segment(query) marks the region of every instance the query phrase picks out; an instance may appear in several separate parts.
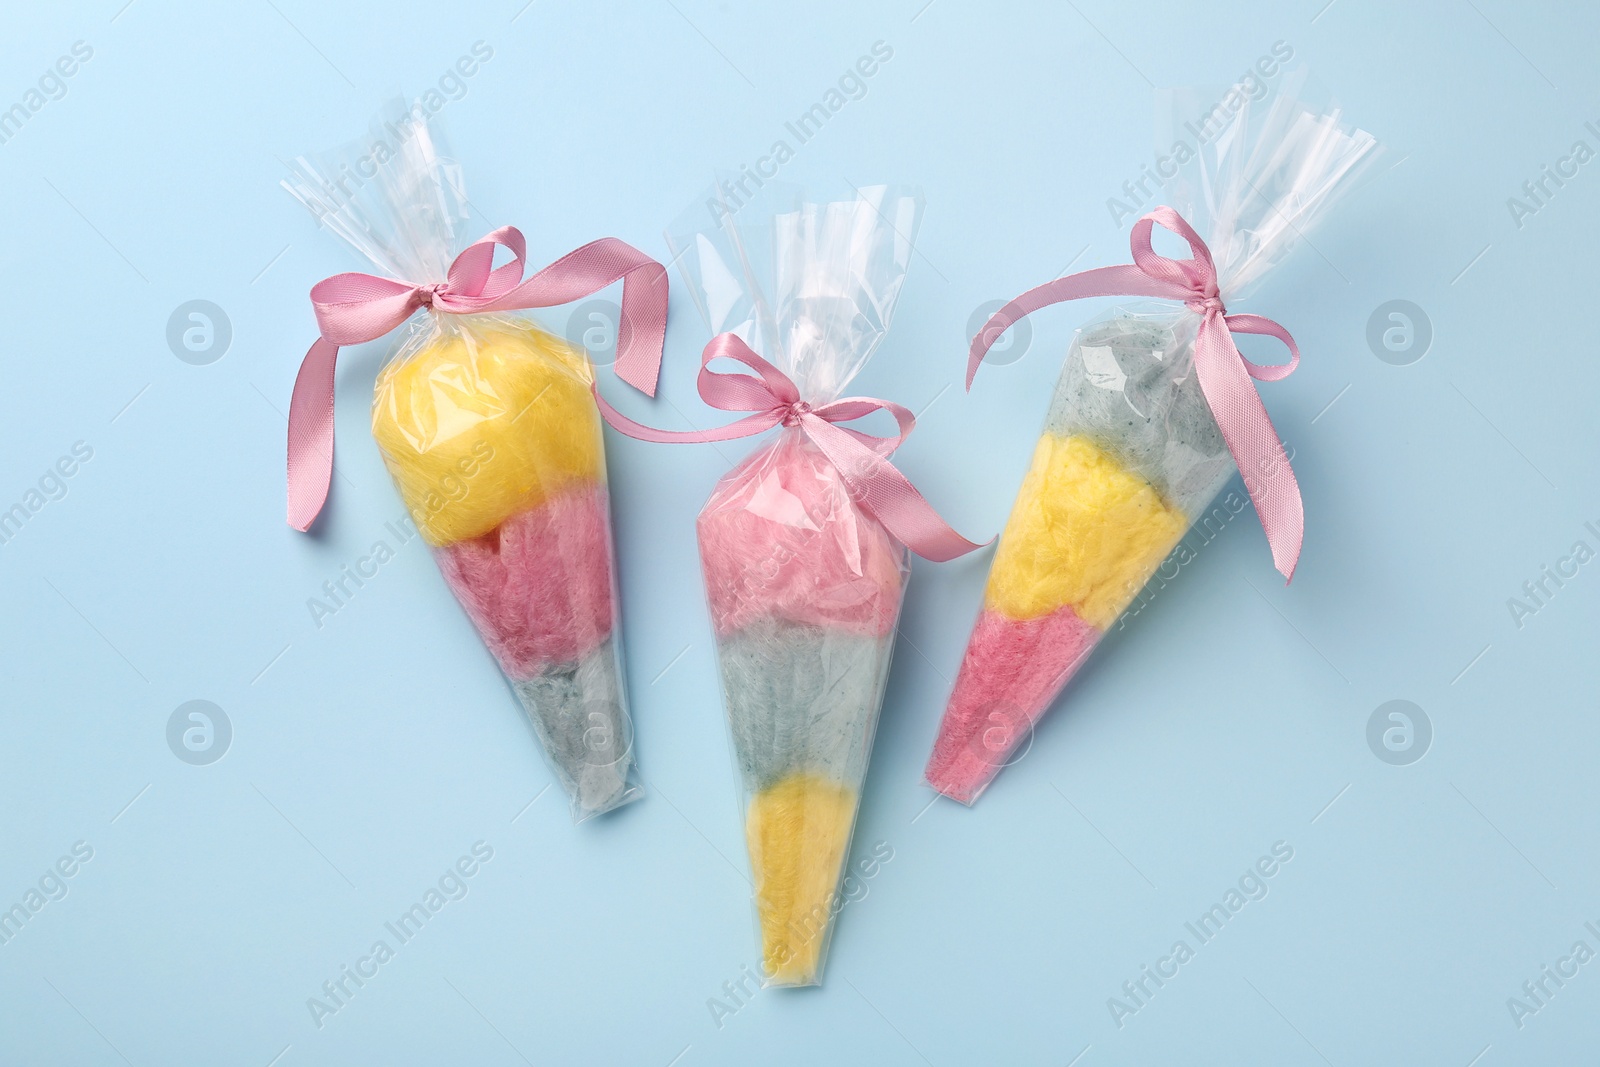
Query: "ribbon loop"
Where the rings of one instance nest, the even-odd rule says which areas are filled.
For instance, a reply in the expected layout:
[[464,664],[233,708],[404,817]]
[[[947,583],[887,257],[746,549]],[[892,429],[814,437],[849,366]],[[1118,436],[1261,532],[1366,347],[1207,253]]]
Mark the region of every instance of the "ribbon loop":
[[[586,297],[621,279],[623,283],[615,369],[618,376],[647,395],[654,395],[662,352],[667,312],[668,283],[664,266],[615,237],[585,244],[524,281],[526,242],[520,230],[507,225],[466,247],[453,261],[443,282],[419,284],[354,272],[332,276],[313,285],[310,295],[320,334],[303,359],[291,398],[288,431],[288,524],[305,532],[323,509],[331,480],[334,439],[333,406],[335,368],[339,347],[374,340],[397,328],[420,307],[454,315],[550,307]],[[492,267],[496,248],[505,247],[514,257],[499,268]]]
[[1297,345],[1287,331],[1273,320],[1250,314],[1225,315],[1224,320],[1227,329],[1232,333],[1271,336],[1283,342],[1290,354],[1289,363],[1277,365],[1258,365],[1240,355],[1240,359],[1251,377],[1263,381],[1278,381],[1288,376],[1297,367],[1300,356]]
[[[704,402],[721,410],[752,412],[745,417],[713,430],[669,431],[641,424],[616,411],[594,387],[594,395],[605,420],[621,433],[653,443],[710,443],[750,436],[779,425],[800,429],[840,472],[849,495],[897,539],[919,555],[936,562],[947,561],[979,547],[953,530],[904,476],[887,459],[916,425],[911,411],[891,402],[869,397],[848,397],[815,407],[802,399],[794,382],[785,373],[753,351],[744,340],[729,332],[714,337],[704,348],[696,386]],[[879,437],[838,425],[879,411],[887,411],[895,418],[899,432],[893,437]],[[757,374],[711,371],[709,364],[719,358],[731,358]]]
[[[1294,371],[1300,353],[1290,333],[1276,321],[1253,314],[1228,314],[1220,295],[1217,271],[1210,250],[1190,224],[1174,209],[1161,205],[1136,221],[1129,236],[1133,264],[1093,269],[1059,279],[1026,292],[997,311],[973,340],[969,350],[968,389],[987,351],[1012,324],[1031,312],[1058,302],[1102,296],[1149,296],[1178,301],[1201,318],[1194,345],[1196,376],[1202,392],[1239,470],[1264,528],[1276,568],[1291,580],[1303,543],[1304,522],[1302,497],[1284,448],[1251,380],[1278,381]],[[1257,365],[1241,355],[1233,338],[1234,333],[1270,336],[1283,342],[1291,355],[1287,364]],[[1173,259],[1153,251],[1152,236],[1157,224],[1183,239],[1192,251],[1189,259]]]
[[[1202,303],[1218,297],[1217,274],[1208,247],[1185,219],[1170,207],[1160,206],[1141,218],[1132,228],[1130,246],[1135,266],[1154,279],[1187,289]],[[1191,248],[1191,260],[1174,260],[1156,253],[1152,246],[1153,228],[1157,224],[1185,240]]]

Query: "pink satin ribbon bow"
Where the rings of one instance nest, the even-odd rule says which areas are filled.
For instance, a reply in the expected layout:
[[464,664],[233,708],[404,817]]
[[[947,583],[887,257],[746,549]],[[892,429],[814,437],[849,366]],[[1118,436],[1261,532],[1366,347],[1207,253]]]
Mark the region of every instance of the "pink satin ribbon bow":
[[[979,547],[953,530],[905,477],[887,460],[915,426],[915,417],[903,406],[875,398],[845,397],[816,407],[802,400],[794,382],[731,332],[715,336],[705,347],[696,387],[706,403],[721,410],[753,413],[717,429],[701,431],[667,431],[635,422],[614,409],[595,391],[603,415],[614,428],[630,436],[655,443],[724,441],[757,434],[780,424],[799,428],[840,471],[850,497],[885,527],[889,533],[919,555],[937,562],[947,561]],[[861,418],[876,411],[887,411],[895,418],[900,433],[891,437],[875,436],[835,425]],[[759,376],[711,371],[707,365],[719,357],[728,357],[756,371]]]
[[[1264,528],[1277,570],[1291,580],[1303,544],[1304,518],[1300,491],[1281,442],[1250,379],[1277,381],[1293,372],[1300,352],[1288,331],[1271,319],[1255,315],[1227,313],[1219,296],[1217,272],[1208,247],[1187,222],[1171,207],[1159,206],[1134,224],[1130,238],[1133,263],[1088,270],[1052,281],[1024,293],[997,311],[973,340],[969,354],[968,389],[986,352],[1010,326],[1027,314],[1051,304],[1090,297],[1146,296],[1180,301],[1202,317],[1194,345],[1194,364],[1200,388],[1241,473]],[[1262,366],[1245,359],[1235,345],[1232,333],[1266,335],[1282,340],[1292,357],[1287,364]],[[1186,240],[1193,257],[1179,261],[1153,252],[1151,238],[1156,223]]]
[[[297,530],[306,531],[324,507],[331,479],[334,437],[334,373],[339,347],[375,340],[402,324],[420,307],[455,315],[549,307],[589,296],[622,278],[623,284],[615,373],[648,395],[654,395],[660,365],[667,314],[668,287],[665,269],[643,253],[616,238],[605,238],[580,247],[524,280],[525,240],[518,228],[499,228],[465,249],[453,262],[443,283],[417,284],[356,272],[334,275],[314,285],[310,294],[320,334],[303,359],[293,390],[288,421],[288,523]],[[491,267],[497,245],[510,249],[514,259],[498,268]]]

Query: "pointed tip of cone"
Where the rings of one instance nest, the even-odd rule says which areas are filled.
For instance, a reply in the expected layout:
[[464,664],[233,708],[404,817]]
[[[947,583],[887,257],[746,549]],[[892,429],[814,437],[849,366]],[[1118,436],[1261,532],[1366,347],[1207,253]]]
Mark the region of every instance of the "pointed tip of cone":
[[573,788],[569,793],[572,803],[575,822],[583,822],[590,818],[607,813],[642,798],[644,792],[631,780],[632,757],[626,756],[615,764],[587,767],[578,773]]
[[936,769],[931,767],[925,771],[924,783],[943,797],[971,808],[983,791],[987,783],[974,787],[968,784],[972,776],[957,774],[953,775],[954,780],[941,775],[940,770],[950,774],[949,770],[945,768]]
[[1025,756],[1035,726],[1101,637],[1101,631],[1066,606],[1035,618],[1017,619],[986,607],[975,625],[925,769],[926,782],[941,793],[971,807],[1000,771]]
[[750,803],[747,826],[747,841],[756,882],[756,899],[762,934],[764,967],[774,985],[803,985],[815,983],[820,975],[834,903],[858,800],[855,790],[842,783],[811,774],[796,773],[757,793]]

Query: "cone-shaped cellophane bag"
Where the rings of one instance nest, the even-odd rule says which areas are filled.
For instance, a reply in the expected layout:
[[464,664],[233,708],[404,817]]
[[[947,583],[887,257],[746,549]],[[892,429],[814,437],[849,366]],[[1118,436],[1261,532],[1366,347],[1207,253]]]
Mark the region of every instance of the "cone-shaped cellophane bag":
[[[516,313],[445,314],[419,311],[377,377],[372,413],[372,431],[401,498],[443,575],[521,702],[577,822],[641,796],[633,768],[631,724],[625,691],[601,421],[590,390],[594,371],[585,352]],[[394,279],[444,279],[460,246],[458,231],[468,215],[457,167],[443,156],[426,120],[401,111],[349,149],[294,161],[286,187],[326,225]]]
[[[1237,469],[1193,367],[1198,316],[1191,308],[1146,305],[1119,309],[1081,329],[1072,343],[1039,439],[992,563],[984,596],[926,771],[927,782],[946,796],[971,805],[1010,759],[1103,635],[1137,599],[1170,553],[1182,558],[1181,540],[1195,523],[1218,528],[1245,506],[1242,492],[1215,501]],[[1252,100],[1243,91],[1172,93],[1161,114],[1171,132],[1157,140],[1181,164],[1179,179],[1162,192],[1208,241],[1225,303],[1251,289],[1351,186],[1377,146],[1371,135],[1345,125],[1337,108],[1308,105],[1304,70],[1288,73],[1276,91]],[[1282,468],[1246,472],[1268,484]],[[1206,108],[1220,97],[1237,109]]]
[[[798,427],[786,426],[720,480],[696,523],[729,730],[742,786],[741,806],[751,867],[764,971],[771,985],[820,984],[888,671],[909,565],[908,549],[854,499],[841,470]],[[769,190],[763,202],[736,208],[720,197],[691,212],[669,233],[669,243],[714,334],[732,332],[792,378],[802,399],[816,406],[835,400],[875,350],[890,322],[920,217],[918,195],[874,186],[843,202],[815,203]]]

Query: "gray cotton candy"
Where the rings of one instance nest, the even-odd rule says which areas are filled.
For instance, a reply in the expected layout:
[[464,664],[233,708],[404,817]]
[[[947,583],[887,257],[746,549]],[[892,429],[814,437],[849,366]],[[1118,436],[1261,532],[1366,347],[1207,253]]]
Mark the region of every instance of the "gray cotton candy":
[[578,821],[633,800],[640,794],[629,778],[632,765],[632,727],[621,691],[620,670],[613,641],[608,641],[576,663],[552,666],[533,679],[512,682],[560,783],[571,798],[574,816]]
[[1059,380],[1046,427],[1060,436],[1086,435],[1125,466],[1143,476],[1163,497],[1191,517],[1201,512],[1230,477],[1235,467],[1193,371],[1192,326],[1179,316],[1152,317],[1123,315],[1084,328],[1074,341]]
[[807,770],[859,788],[864,777],[876,715],[881,705],[892,647],[892,634],[881,638],[783,620],[763,619],[717,641],[725,702],[737,757],[747,788],[755,792],[796,771]]

